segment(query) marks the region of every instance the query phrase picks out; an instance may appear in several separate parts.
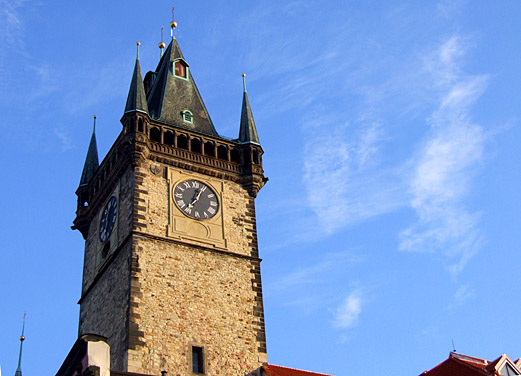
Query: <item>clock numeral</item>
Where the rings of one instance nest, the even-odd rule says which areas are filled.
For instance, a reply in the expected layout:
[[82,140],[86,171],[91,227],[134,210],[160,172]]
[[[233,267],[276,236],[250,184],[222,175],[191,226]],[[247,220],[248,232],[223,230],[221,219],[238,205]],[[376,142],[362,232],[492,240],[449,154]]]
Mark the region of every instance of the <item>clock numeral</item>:
[[189,214],[191,214],[192,210],[190,207],[186,207],[185,209],[184,207],[184,211]]
[[182,200],[178,200],[177,203],[181,208],[184,208],[185,204],[186,203]]
[[194,181],[192,183],[192,187],[195,188],[199,188],[200,186],[200,184],[198,182]]
[[205,212],[203,212],[203,214],[205,218],[209,218],[208,214]]
[[200,218],[200,215],[198,211],[195,211],[195,216],[196,218]]
[[176,190],[181,190],[179,191],[183,192],[186,190],[179,185],[176,187]]
[[175,197],[179,198],[183,198],[183,195],[180,193],[175,193]]
[[215,195],[211,193],[207,195],[208,198],[212,198],[216,196]]
[[185,188],[190,188],[190,184],[191,183],[187,182],[182,183],[184,184]]
[[202,192],[203,192],[208,188],[206,186],[202,186],[200,190]]
[[208,212],[213,215],[214,213],[215,215],[216,210],[212,207],[211,207],[207,209]]
[[214,207],[218,206],[217,205],[217,202],[215,201],[210,201],[210,205]]

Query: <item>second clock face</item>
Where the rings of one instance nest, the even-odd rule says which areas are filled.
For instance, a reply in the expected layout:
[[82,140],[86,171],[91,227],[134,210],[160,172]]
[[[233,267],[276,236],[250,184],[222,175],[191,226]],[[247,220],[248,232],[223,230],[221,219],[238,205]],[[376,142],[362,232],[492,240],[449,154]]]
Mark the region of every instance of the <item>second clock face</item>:
[[173,190],[173,198],[178,208],[186,215],[192,218],[201,220],[213,218],[219,210],[219,202],[216,193],[206,184],[197,180],[187,180],[177,184]]
[[101,241],[104,242],[108,239],[112,231],[113,227],[115,223],[117,212],[117,204],[116,197],[113,196],[109,201],[106,206],[103,213],[100,223],[99,230],[99,236]]

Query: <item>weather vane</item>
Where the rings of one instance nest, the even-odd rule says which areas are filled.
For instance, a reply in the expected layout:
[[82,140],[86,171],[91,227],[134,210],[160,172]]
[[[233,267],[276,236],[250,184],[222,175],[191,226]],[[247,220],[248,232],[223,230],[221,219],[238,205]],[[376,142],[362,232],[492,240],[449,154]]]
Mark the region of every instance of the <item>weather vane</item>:
[[174,15],[174,11],[175,7],[172,7],[172,20],[170,24],[171,30],[171,37],[174,38],[173,34],[174,30],[177,26],[177,22],[175,20]]
[[164,28],[165,27],[161,26],[161,40],[159,44],[158,45],[160,49],[160,55],[162,58],[164,50],[164,49],[166,46],[166,45],[163,40],[163,32]]

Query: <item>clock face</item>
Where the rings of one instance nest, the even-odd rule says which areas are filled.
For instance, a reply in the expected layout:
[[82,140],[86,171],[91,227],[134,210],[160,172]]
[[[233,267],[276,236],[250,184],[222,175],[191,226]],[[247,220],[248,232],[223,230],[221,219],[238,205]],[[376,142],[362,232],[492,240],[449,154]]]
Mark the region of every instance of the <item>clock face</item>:
[[109,237],[113,229],[115,223],[117,212],[117,202],[116,197],[113,196],[109,201],[106,206],[103,213],[100,223],[99,231],[99,235],[101,242],[105,242]]
[[197,180],[187,180],[177,184],[174,188],[173,191],[174,200],[177,206],[183,213],[189,217],[200,220],[209,219],[215,216],[219,209],[219,203],[218,198],[214,191],[206,184]]

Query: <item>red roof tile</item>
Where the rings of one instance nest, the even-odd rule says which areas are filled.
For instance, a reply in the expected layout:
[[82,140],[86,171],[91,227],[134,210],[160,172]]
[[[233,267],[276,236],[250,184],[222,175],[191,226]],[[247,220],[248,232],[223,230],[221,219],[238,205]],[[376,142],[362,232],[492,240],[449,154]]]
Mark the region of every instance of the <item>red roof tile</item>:
[[314,376],[312,375],[319,376],[333,376],[325,374],[307,371],[286,367],[274,365],[262,366],[262,370],[269,376]]

